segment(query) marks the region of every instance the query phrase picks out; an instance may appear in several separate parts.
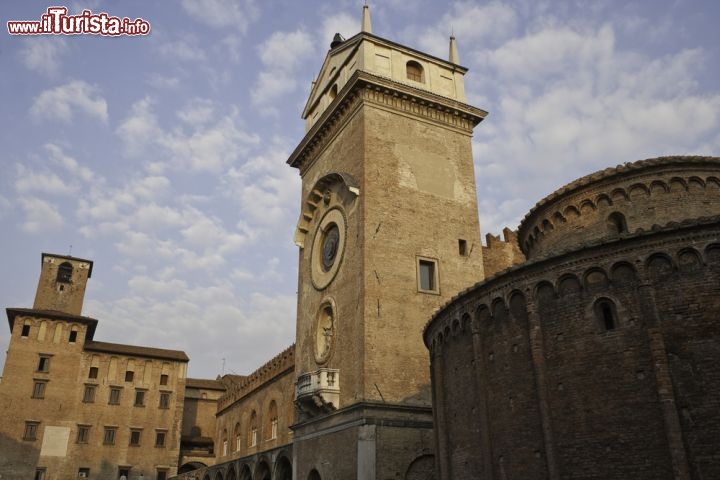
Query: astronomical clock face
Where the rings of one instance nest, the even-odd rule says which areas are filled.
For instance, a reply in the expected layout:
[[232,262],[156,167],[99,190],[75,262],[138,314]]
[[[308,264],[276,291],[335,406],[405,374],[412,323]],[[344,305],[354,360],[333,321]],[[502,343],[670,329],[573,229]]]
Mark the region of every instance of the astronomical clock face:
[[346,226],[345,217],[342,211],[336,207],[327,211],[319,223],[315,233],[312,249],[310,266],[312,282],[316,289],[321,290],[328,286],[334,279],[339,269],[342,259],[345,243]]

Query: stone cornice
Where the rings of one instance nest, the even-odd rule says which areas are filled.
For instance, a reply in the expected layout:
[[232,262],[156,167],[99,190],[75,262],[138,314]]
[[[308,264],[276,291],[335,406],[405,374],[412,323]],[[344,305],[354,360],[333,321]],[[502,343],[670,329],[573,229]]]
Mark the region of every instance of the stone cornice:
[[361,71],[356,71],[333,102],[308,132],[287,160],[289,165],[300,169],[302,174],[340,129],[352,116],[359,107],[364,102],[436,123],[468,133],[485,118],[488,112],[464,103],[388,79]]

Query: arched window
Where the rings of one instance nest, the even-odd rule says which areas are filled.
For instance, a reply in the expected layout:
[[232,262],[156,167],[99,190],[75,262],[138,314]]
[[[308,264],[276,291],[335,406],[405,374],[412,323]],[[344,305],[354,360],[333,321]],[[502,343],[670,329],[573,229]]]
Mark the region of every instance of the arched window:
[[307,480],[321,480],[321,476],[320,475],[316,469],[312,469],[314,470],[311,470],[307,478]]
[[228,453],[228,444],[227,429],[223,429],[223,436],[222,440],[223,450],[223,456],[227,455]]
[[627,228],[626,220],[624,215],[618,212],[613,212],[608,216],[607,220],[607,224],[609,229],[611,233],[616,234],[620,234],[627,233],[628,229]]
[[235,452],[240,451],[241,441],[241,427],[239,421],[235,426],[234,432],[235,438]]
[[418,82],[424,82],[424,71],[422,66],[417,62],[412,60],[407,62],[406,67],[406,75],[408,79]]
[[59,265],[56,280],[57,282],[66,283],[70,283],[71,281],[73,269],[72,265],[68,262],[65,262]]
[[257,419],[257,413],[253,410],[250,417],[249,427],[248,444],[251,448],[257,445],[258,438]]
[[272,400],[269,407],[268,412],[268,422],[266,435],[268,439],[276,439],[278,432],[278,418],[276,401]]
[[603,298],[596,301],[594,308],[594,312],[599,325],[602,331],[612,331],[619,327],[615,304],[610,299]]

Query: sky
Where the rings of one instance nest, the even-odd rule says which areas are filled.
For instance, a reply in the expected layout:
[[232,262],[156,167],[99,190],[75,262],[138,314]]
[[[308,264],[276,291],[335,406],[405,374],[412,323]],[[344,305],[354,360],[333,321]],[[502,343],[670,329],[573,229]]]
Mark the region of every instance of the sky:
[[[292,240],[300,203],[300,176],[284,162],[305,133],[300,113],[335,32],[349,38],[360,30],[362,0],[186,0],[171,2],[129,0],[117,2],[95,0],[82,2],[1,1],[0,7],[0,217],[1,307],[32,307],[43,251],[94,260],[93,275],[88,284],[83,314],[99,320],[95,340],[182,350],[190,356],[189,376],[211,378],[223,373],[248,374],[294,342],[298,251]],[[474,131],[473,150],[482,235],[514,227],[537,201],[579,176],[627,162],[671,154],[720,155],[720,2],[693,0],[538,0],[488,1],[386,0],[369,3],[374,34],[446,59],[450,32],[457,37],[461,64],[469,69],[464,82],[469,103],[490,113]],[[66,35],[10,36],[7,21],[40,20],[48,7],[65,5],[71,15],[89,11],[149,22],[150,34],[134,36]],[[0,350],[7,350],[9,328],[0,328]]]

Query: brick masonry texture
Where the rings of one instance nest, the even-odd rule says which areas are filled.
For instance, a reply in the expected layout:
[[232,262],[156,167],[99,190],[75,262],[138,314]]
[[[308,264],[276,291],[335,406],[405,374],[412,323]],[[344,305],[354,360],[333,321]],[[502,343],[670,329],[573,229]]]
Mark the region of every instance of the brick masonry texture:
[[[423,334],[431,356],[439,476],[443,479],[695,479],[720,478],[720,407],[720,325],[717,320],[720,310],[720,159],[705,157],[670,157],[639,162],[585,177],[541,201],[522,222],[518,236],[530,260],[465,290],[436,313]],[[624,223],[606,220],[613,213],[624,215]],[[545,221],[552,218],[560,220],[551,227]]]

